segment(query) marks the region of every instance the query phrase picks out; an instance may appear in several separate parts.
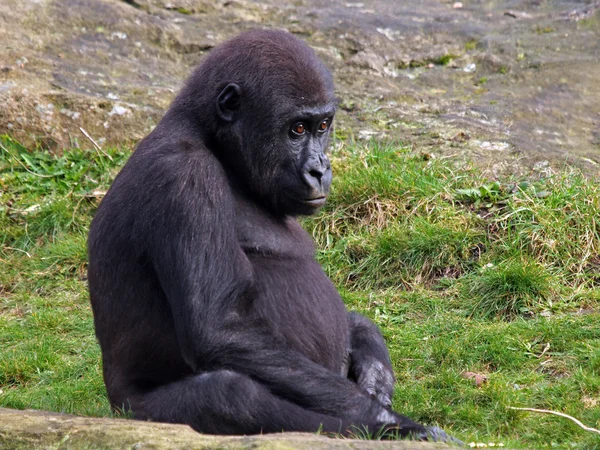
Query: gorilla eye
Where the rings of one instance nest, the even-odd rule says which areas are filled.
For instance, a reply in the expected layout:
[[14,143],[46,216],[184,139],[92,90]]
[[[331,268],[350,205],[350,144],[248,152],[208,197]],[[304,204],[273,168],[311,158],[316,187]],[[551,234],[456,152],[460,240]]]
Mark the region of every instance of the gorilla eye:
[[292,130],[295,134],[300,135],[304,134],[306,130],[304,123],[300,122],[293,125]]
[[324,120],[320,123],[319,128],[318,128],[320,132],[323,132],[327,130],[329,126],[329,120],[325,119],[327,120]]

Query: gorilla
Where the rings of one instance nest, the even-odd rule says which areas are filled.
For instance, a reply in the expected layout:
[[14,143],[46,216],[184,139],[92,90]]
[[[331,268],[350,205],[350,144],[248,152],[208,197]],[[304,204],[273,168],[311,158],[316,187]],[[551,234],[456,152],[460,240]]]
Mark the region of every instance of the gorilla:
[[347,311],[336,289],[316,261],[313,241],[297,222],[296,216],[314,214],[325,202],[333,176],[326,150],[337,103],[331,74],[308,46],[287,32],[258,30],[244,33],[216,47],[195,70],[156,128],[137,147],[99,206],[89,231],[89,288],[97,337],[102,351],[104,379],[112,408],[130,411],[136,419],[187,424],[201,433],[250,434],[286,431],[321,431],[348,434],[354,426],[374,432],[384,429],[417,439],[453,440],[437,427],[425,427],[390,409],[395,378],[386,345],[376,326],[363,316]]

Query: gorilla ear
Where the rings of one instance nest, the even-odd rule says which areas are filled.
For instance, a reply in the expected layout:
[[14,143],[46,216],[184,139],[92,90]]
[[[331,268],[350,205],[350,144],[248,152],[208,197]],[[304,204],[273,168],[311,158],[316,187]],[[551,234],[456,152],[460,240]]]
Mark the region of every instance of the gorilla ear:
[[232,122],[234,119],[234,113],[238,110],[240,106],[241,90],[240,86],[234,83],[230,83],[224,88],[218,96],[216,102],[217,113],[221,119],[227,122]]

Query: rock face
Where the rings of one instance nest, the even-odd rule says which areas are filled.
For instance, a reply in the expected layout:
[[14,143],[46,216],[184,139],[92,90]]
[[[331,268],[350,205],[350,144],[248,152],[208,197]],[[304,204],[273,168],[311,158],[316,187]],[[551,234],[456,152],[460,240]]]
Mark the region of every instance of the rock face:
[[600,171],[600,1],[513,2],[509,0],[465,3],[434,0],[372,0],[368,2],[304,0],[52,0],[1,0],[0,13],[0,133],[9,133],[28,144],[35,141],[58,151],[69,146],[90,145],[79,128],[86,130],[100,145],[126,144],[137,141],[154,127],[193,65],[213,46],[243,30],[258,27],[285,28],[307,40],[334,71],[341,104],[338,127],[340,136],[360,139],[380,136],[411,143],[424,152],[466,157],[499,170],[529,170],[539,164],[561,166],[566,162],[577,164],[592,174]]
[[130,449],[141,450],[145,449],[160,450],[185,449],[193,450],[226,449],[241,449],[268,450],[282,449],[315,450],[343,449],[386,450],[424,450],[450,448],[442,444],[400,441],[384,442],[328,438],[312,434],[290,433],[274,435],[233,437],[200,435],[187,426],[145,422],[121,419],[106,419],[82,417],[33,410],[19,411],[0,408],[0,448],[4,450],[31,450],[35,449],[104,450]]

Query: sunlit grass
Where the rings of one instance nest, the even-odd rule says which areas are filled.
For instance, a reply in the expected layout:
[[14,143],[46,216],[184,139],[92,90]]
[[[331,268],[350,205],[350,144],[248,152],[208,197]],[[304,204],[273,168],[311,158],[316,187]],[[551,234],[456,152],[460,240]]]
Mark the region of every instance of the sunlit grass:
[[484,267],[478,272],[465,277],[462,293],[464,298],[472,299],[471,313],[477,316],[490,317],[513,318],[520,315],[527,315],[537,310],[550,306],[547,301],[552,295],[551,276],[541,265],[532,262],[515,259],[506,261],[498,266],[491,264]]
[[[441,427],[465,441],[504,443],[506,447],[600,448],[597,438],[563,419],[509,410],[508,405],[560,410],[595,428],[600,426],[600,184],[569,170],[546,179],[514,180],[487,180],[478,171],[419,155],[399,145],[372,144],[345,146],[332,155],[335,182],[327,205],[317,217],[303,219],[303,225],[316,238],[319,260],[342,293],[348,307],[368,315],[379,325],[388,342],[398,382],[393,408],[416,420]],[[93,415],[110,415],[101,375],[100,353],[95,339],[86,283],[86,237],[89,223],[101,197],[129,155],[128,150],[107,149],[112,160],[99,152],[74,149],[55,156],[41,149],[26,149],[4,136],[0,142],[0,406],[43,409]],[[478,386],[465,372],[481,374],[488,380]]]

